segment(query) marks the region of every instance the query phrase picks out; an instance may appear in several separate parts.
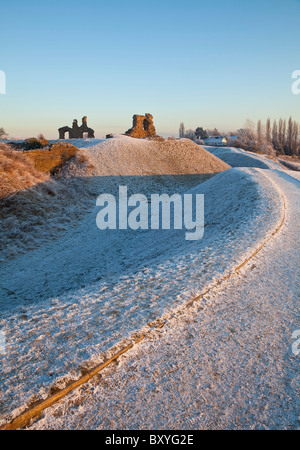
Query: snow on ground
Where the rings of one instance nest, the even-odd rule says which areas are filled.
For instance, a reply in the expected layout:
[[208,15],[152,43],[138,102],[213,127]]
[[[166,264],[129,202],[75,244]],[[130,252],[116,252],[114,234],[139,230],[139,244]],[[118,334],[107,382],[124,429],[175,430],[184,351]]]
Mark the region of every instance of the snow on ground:
[[215,147],[203,146],[203,148],[209,151],[220,159],[228,164],[232,167],[253,167],[265,169],[275,169],[275,170],[279,168],[277,163],[269,159],[262,155],[236,148],[232,147]]
[[[54,240],[59,236],[63,236],[67,229],[76,227],[77,223],[87,210],[91,210],[95,203],[95,198],[102,190],[107,191],[110,185],[122,182],[120,176],[172,175],[187,174],[192,175],[218,173],[229,168],[229,166],[188,139],[147,140],[135,139],[125,136],[117,136],[112,139],[81,139],[68,141],[78,146],[80,150],[53,179],[43,173],[35,170],[19,151],[9,152],[9,148],[4,145],[0,172],[0,191],[2,188],[0,231],[0,263],[18,256]],[[158,178],[156,190],[161,185]],[[126,177],[122,183],[128,182]],[[8,197],[7,193],[15,195]],[[50,141],[51,144],[59,141]],[[192,185],[198,184],[195,180]]]
[[[33,395],[46,396],[50,387],[58,377],[77,377],[80,364],[100,362],[105,351],[161,315],[174,311],[187,300],[201,292],[216,279],[244,259],[275,227],[281,219],[283,206],[278,184],[286,196],[291,186],[295,191],[294,198],[289,199],[289,211],[297,206],[298,193],[297,182],[286,175],[286,171],[276,172],[270,161],[262,157],[250,157],[242,162],[247,168],[229,169],[199,184],[199,175],[132,177],[123,177],[121,181],[128,185],[130,191],[148,194],[159,187],[161,192],[172,193],[194,192],[205,194],[205,232],[202,240],[190,242],[184,240],[184,230],[135,232],[131,230],[101,232],[95,227],[96,208],[73,230],[64,238],[6,264],[1,273],[1,286],[6,288],[1,295],[1,326],[6,338],[6,354],[1,357],[2,385],[2,418],[8,419],[7,413],[33,399]],[[232,372],[233,360],[238,364],[240,355],[242,363],[246,366],[255,341],[254,328],[258,330],[260,326],[256,295],[253,296],[253,286],[259,285],[260,277],[257,271],[253,270],[257,278],[244,294],[233,289],[227,299],[226,292],[205,299],[204,310],[192,308],[188,314],[191,327],[179,319],[158,334],[166,340],[162,347],[157,342],[163,340],[156,336],[133,350],[132,367],[123,367],[127,357],[122,358],[120,367],[110,379],[110,368],[105,382],[91,387],[94,400],[82,403],[82,390],[77,391],[69,404],[62,402],[58,413],[46,412],[46,418],[37,423],[37,427],[104,428],[151,428],[202,427],[196,419],[202,413],[202,403],[197,396],[202,382],[207,390],[212,378],[210,368],[218,365],[218,347],[222,350],[222,372],[216,390],[202,392],[207,394],[211,392],[217,402],[226,402],[243,378],[239,375],[237,384],[227,381],[228,397],[221,395],[224,377]],[[275,286],[267,289],[264,283],[260,289],[260,306],[264,312],[281,285],[280,272],[276,266]],[[271,312],[287,326],[285,318],[294,315],[289,301],[277,310],[277,301]],[[203,418],[210,427],[219,426],[213,413],[213,403],[209,400]],[[243,333],[236,337],[233,332],[224,333],[231,323],[233,330],[237,320]],[[294,301],[294,287],[292,283],[287,295],[285,277],[284,296],[290,301]],[[190,408],[185,420],[175,403],[181,399],[182,406]],[[106,180],[111,192],[116,192],[120,180]],[[99,405],[108,392],[105,417],[100,414]],[[233,426],[241,407],[240,403],[229,415]],[[95,190],[104,184],[103,177],[94,177]],[[123,400],[117,401],[113,386],[117,386],[118,398],[124,384]],[[273,274],[270,267],[276,263],[269,258],[271,264],[265,277],[268,281]],[[248,348],[246,337],[250,339],[249,354],[240,348],[241,343]],[[127,406],[134,409],[131,421],[126,412]],[[219,340],[218,330],[231,339],[230,346],[222,334]],[[115,409],[122,411],[124,420],[115,415]],[[176,364],[183,368],[176,379]],[[274,338],[279,340],[282,335],[282,327]],[[294,253],[284,256],[295,262]],[[291,251],[291,242],[288,240],[286,252]],[[166,351],[173,341],[171,356]],[[203,336],[207,336],[209,346],[204,345]],[[144,366],[139,361],[140,350],[143,356]],[[157,407],[160,398],[164,411]],[[241,402],[247,402],[239,390]],[[145,404],[149,398],[153,399],[147,408]],[[243,276],[238,281],[238,287],[242,286]],[[287,348],[282,346],[284,355],[288,354]],[[261,158],[268,168],[261,167]],[[193,370],[192,359],[198,363]],[[149,386],[142,383],[144,375]],[[169,380],[166,374],[175,372]],[[181,391],[186,376],[185,391]],[[297,242],[294,228],[292,237]],[[230,302],[229,313],[225,306]],[[192,392],[196,397],[192,403]],[[77,423],[71,421],[77,416]],[[88,425],[87,414],[91,418]]]
[[296,294],[299,288],[299,182],[294,181],[285,173],[273,171],[267,175],[282,191],[287,201],[287,216],[283,228],[239,274],[232,277],[178,317],[171,318],[164,328],[157,330],[119,359],[117,364],[103,370],[100,376],[72,393],[60,403],[45,411],[41,419],[32,425],[30,429],[176,429],[298,429],[299,368],[298,357],[291,352],[293,330],[300,328],[296,318],[299,299]]
[[280,163],[288,168],[293,170],[300,171],[300,163],[298,162],[288,160],[284,159],[283,159],[279,157],[278,160]]
[[[94,168],[92,172],[92,176],[130,176],[195,174],[202,173],[215,173],[220,172],[229,168],[227,164],[223,162],[212,154],[188,139],[136,139],[122,135],[102,141],[96,140],[89,140],[83,143],[85,152]],[[74,140],[73,144],[83,148],[79,140]]]

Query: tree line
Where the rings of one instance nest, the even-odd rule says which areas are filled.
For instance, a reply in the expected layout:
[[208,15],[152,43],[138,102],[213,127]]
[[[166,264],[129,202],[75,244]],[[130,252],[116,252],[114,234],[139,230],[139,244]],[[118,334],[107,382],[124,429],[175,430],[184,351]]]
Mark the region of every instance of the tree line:
[[[252,120],[247,120],[244,127],[235,131],[224,133],[220,133],[216,128],[212,130],[197,126],[196,130],[186,130],[183,123],[180,124],[179,131],[179,137],[185,137],[193,140],[197,139],[204,140],[211,136],[226,136],[228,141],[228,145],[233,146],[237,146],[251,151],[270,154],[276,154],[296,156],[300,156],[300,142],[299,138],[300,130],[300,124],[289,116],[288,120],[281,118],[272,122],[269,117],[265,124],[259,119],[256,124]],[[235,136],[235,140],[231,140],[231,136]]]
[[211,136],[216,136],[223,135],[219,130],[215,128],[213,129],[203,129],[203,127],[197,127],[195,131],[191,129],[185,130],[185,128],[184,123],[181,123],[179,129],[179,137],[182,138],[188,138],[193,140],[195,139],[199,139],[204,140]]

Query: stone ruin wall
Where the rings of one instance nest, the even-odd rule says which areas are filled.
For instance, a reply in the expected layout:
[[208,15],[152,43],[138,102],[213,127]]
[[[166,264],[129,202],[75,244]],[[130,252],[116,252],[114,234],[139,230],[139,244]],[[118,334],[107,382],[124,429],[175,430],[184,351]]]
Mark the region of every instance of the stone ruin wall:
[[88,127],[87,122],[87,118],[85,115],[82,119],[82,125],[80,126],[79,127],[78,122],[75,118],[73,121],[72,128],[68,127],[69,126],[62,127],[58,129],[59,135],[59,139],[65,139],[65,133],[69,132],[69,139],[76,139],[83,138],[84,133],[88,133],[88,138],[95,138],[94,131],[94,130]]
[[151,114],[147,113],[143,116],[144,115],[134,115],[133,118],[133,127],[126,131],[126,135],[136,138],[143,138],[147,137],[156,136],[156,131],[153,122],[153,117]]

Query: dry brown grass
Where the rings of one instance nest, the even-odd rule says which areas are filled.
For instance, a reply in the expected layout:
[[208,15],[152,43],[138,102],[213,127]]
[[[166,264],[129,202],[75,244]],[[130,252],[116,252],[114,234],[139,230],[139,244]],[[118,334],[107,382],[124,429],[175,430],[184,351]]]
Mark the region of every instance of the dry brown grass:
[[47,172],[53,174],[63,167],[63,165],[73,157],[78,152],[78,148],[69,143],[54,143],[50,149],[46,149],[32,150],[25,153],[26,157],[31,160],[35,168],[43,172]]
[[49,176],[37,170],[34,166],[30,159],[29,159],[21,152],[13,150],[6,144],[0,143],[0,199],[7,197],[25,189],[27,189],[39,183],[41,183],[49,179]]
[[94,166],[91,162],[88,154],[86,149],[79,149],[75,156],[70,159],[55,175],[57,179],[64,178],[64,179],[68,178],[81,177],[79,178],[86,177],[91,177]]
[[61,236],[82,217],[93,201],[88,188],[84,180],[78,180],[56,179],[49,174],[36,169],[27,154],[12,150],[8,145],[0,144],[0,250],[0,262],[15,257]]
[[153,136],[151,136],[144,138],[152,141],[155,141],[162,142],[166,140],[162,137],[157,135]]
[[279,158],[290,162],[294,162],[299,164],[300,162],[300,155],[278,155]]

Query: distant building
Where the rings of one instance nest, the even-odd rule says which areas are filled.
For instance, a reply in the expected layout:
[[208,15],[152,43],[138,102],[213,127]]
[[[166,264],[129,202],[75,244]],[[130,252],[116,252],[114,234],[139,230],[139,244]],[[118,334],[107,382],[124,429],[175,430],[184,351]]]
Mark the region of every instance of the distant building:
[[240,137],[238,136],[227,136],[226,139],[227,137],[227,141],[235,141],[240,140]]
[[227,146],[227,140],[225,136],[211,136],[204,141],[205,145],[214,146]]

